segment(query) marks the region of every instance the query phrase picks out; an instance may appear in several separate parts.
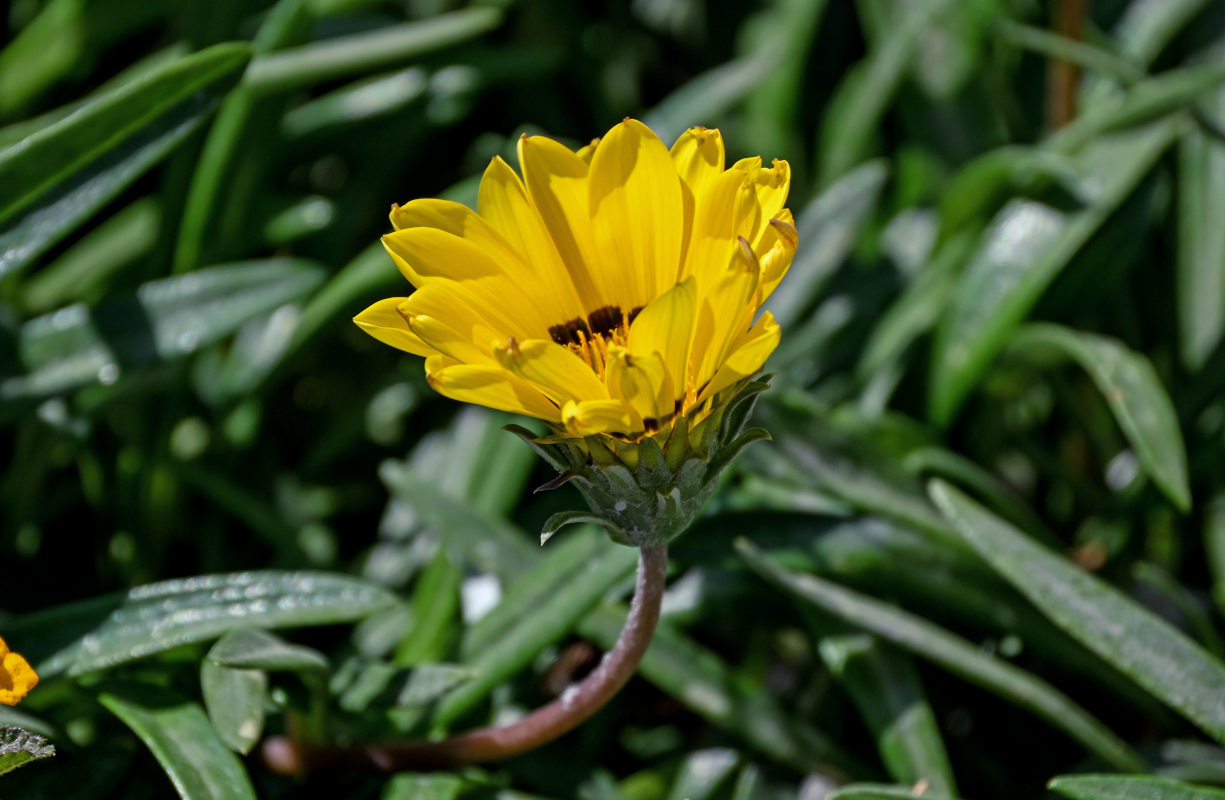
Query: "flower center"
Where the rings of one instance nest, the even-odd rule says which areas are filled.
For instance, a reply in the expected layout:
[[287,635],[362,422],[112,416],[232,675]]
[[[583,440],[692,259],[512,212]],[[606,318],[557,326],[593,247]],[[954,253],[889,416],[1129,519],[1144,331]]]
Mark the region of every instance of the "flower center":
[[609,305],[595,310],[585,318],[577,317],[563,323],[550,327],[549,332],[553,341],[566,347],[585,361],[597,375],[604,379],[608,357],[608,344],[627,346],[629,326],[641,310],[641,306],[624,313],[620,307]]

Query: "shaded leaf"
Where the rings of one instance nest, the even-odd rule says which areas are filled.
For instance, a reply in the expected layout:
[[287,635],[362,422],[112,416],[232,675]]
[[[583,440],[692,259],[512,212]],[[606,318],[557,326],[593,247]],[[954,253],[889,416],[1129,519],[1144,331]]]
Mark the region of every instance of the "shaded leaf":
[[1049,323],[1036,323],[1021,328],[1012,338],[1010,347],[1022,352],[1035,348],[1052,348],[1075,361],[1087,371],[1104,397],[1125,435],[1135,450],[1140,463],[1154,482],[1179,509],[1185,512],[1190,509],[1191,499],[1185,447],[1176,411],[1152,365],[1144,355],[1131,350],[1115,339],[1084,332],[1075,331]]
[[37,397],[75,389],[95,380],[107,385],[118,380],[125,370],[184,357],[230,333],[249,320],[304,295],[321,282],[324,273],[316,264],[295,259],[271,259],[207,268],[187,275],[150,281],[132,293],[115,293],[95,306],[73,305],[27,322],[21,327],[17,343],[18,355],[29,374],[0,380],[0,400]]
[[913,653],[1041,717],[1111,765],[1126,771],[1144,770],[1144,763],[1125,742],[1071,699],[1037,676],[986,653],[980,648],[931,622],[895,607],[814,576],[791,572],[774,564],[745,539],[737,541],[738,550],[753,570],[772,584],[823,611],[845,620]]

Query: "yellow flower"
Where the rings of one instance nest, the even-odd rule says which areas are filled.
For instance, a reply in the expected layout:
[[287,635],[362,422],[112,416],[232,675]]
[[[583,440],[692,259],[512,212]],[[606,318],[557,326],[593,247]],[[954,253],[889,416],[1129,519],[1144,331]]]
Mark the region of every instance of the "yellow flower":
[[17,704],[27,693],[38,684],[38,677],[33,669],[22,656],[9,650],[4,640],[0,637],[0,704],[12,706]]
[[764,169],[760,158],[745,158],[726,169],[721,133],[697,127],[684,133],[670,150],[642,123],[627,118],[599,140],[575,152],[550,138],[523,136],[518,147],[523,180],[500,158],[493,159],[481,180],[477,212],[445,199],[419,199],[391,210],[394,231],[382,238],[396,265],[417,290],[410,296],[380,300],[357,316],[355,322],[378,340],[425,358],[429,384],[446,397],[543,419],[562,432],[576,436],[609,434],[628,442],[667,428],[679,413],[698,420],[716,395],[758,372],[779,341],[779,327],[768,312],[755,321],[759,308],[785,274],[797,242],[792,216],[784,206],[791,176],[786,161]]

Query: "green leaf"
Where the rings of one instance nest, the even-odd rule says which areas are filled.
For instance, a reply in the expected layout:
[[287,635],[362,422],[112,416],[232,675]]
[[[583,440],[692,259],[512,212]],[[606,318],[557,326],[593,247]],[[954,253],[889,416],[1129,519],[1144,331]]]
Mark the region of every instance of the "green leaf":
[[242,763],[223,744],[199,705],[160,688],[143,684],[139,687],[116,688],[99,695],[99,702],[119,718],[141,738],[160,764],[183,800],[255,800],[256,796]]
[[[452,498],[449,492],[441,491],[434,482],[419,476],[400,462],[386,461],[379,468],[380,477],[392,493],[402,498],[432,527],[442,534],[441,542],[456,563],[472,563],[483,571],[501,575],[516,575],[530,567],[537,547],[520,531],[501,517],[486,513],[468,503]],[[517,446],[511,441],[507,441],[506,446]]]
[[[258,98],[250,86],[244,84],[229,95],[221,105],[200,153],[186,198],[174,253],[175,272],[184,272],[225,257],[226,249],[218,246],[218,238],[232,245],[241,224],[247,221],[252,195],[261,188],[259,179],[277,141],[265,131],[253,127]],[[275,4],[263,21],[252,42],[252,49],[257,57],[286,46],[298,43],[308,35],[311,21],[306,0],[281,1]],[[275,116],[270,115],[263,123],[269,130],[276,125]],[[244,180],[234,180],[237,172]],[[236,220],[242,221],[232,226],[226,226]]]
[[1128,771],[1144,771],[1144,763],[1129,745],[1067,696],[1037,676],[985,652],[980,648],[939,626],[881,601],[868,597],[812,575],[798,574],[777,566],[745,539],[737,541],[737,549],[752,569],[771,584],[826,613],[844,620],[937,665],[1040,717],[1116,768]]
[[297,672],[326,672],[329,668],[329,662],[323,654],[312,648],[291,644],[264,630],[252,628],[232,631],[220,638],[209,651],[206,659],[218,665],[231,668]]
[[514,624],[533,613],[565,584],[569,578],[599,553],[608,537],[593,526],[584,526],[541,551],[541,556],[532,568],[516,577],[510,582],[497,605],[487,614],[465,628],[461,645],[461,656],[466,662],[490,646]]
[[400,65],[420,56],[450,47],[490,31],[501,23],[503,13],[496,8],[485,7],[467,9],[437,16],[427,20],[384,26],[372,31],[341,36],[257,57],[244,77],[244,85],[256,92],[284,91]]
[[913,664],[905,654],[895,651],[868,634],[849,634],[823,637],[818,644],[819,653],[834,676],[849,693],[876,740],[878,750],[892,777],[902,783],[913,784],[921,781],[937,793],[955,793],[955,783],[948,757],[935,717]]
[[951,306],[942,320],[934,346],[929,399],[930,416],[938,424],[947,426],[1017,326],[1027,315],[1048,286],[1144,176],[1177,134],[1179,119],[1167,119],[1141,129],[1101,137],[1088,146],[1080,157],[1088,206],[1069,214],[1035,201],[1013,200],[998,213],[956,286]]
[[379,800],[456,800],[465,787],[465,781],[457,775],[423,775],[406,773],[394,776],[387,784]]
[[740,755],[734,750],[727,748],[710,748],[691,752],[683,760],[667,796],[667,800],[707,800],[722,786],[730,782],[730,777],[741,761]]
[[1049,790],[1074,800],[1225,800],[1225,791],[1198,786],[1167,778],[1143,776],[1091,775],[1058,776],[1048,783]]
[[888,26],[884,39],[874,43],[866,59],[853,67],[841,81],[825,112],[821,126],[817,163],[819,167],[819,184],[825,185],[840,177],[860,161],[891,101],[912,66],[923,34],[935,20],[953,6],[952,0],[915,0],[898,6],[898,19]]
[[925,800],[954,800],[954,796],[945,793],[924,791],[918,793],[914,787],[864,783],[848,785],[834,791],[827,796],[826,800],[914,800],[918,798]]
[[202,124],[224,94],[236,82],[251,55],[248,46],[225,43],[194,54],[140,78],[0,152],[0,277],[24,266],[85,221]]
[[202,696],[209,720],[221,742],[230,750],[244,755],[248,754],[261,737],[264,727],[268,682],[266,673],[258,669],[237,669],[223,666],[208,658],[201,662],[200,679]]
[[445,660],[451,648],[460,622],[460,585],[464,576],[447,557],[445,550],[440,548],[431,562],[418,577],[412,599],[412,626],[396,648],[394,660],[396,665],[404,667]]
[[751,93],[773,70],[780,60],[781,53],[774,48],[725,63],[696,76],[676,90],[643,116],[643,122],[665,141],[670,143],[691,126],[710,123]]
[[214,639],[230,631],[254,628],[279,628],[333,624],[357,620],[396,603],[392,593],[349,576],[315,572],[254,571],[171,580],[138,587],[125,594],[111,595],[52,608],[21,617],[6,625],[5,637],[35,664],[43,679],[60,674],[76,675],[142,658],[184,644]]
[[970,545],[1053,622],[1156,697],[1220,741],[1225,741],[1225,708],[1219,700],[1225,695],[1225,666],[1189,638],[1109,585],[1032,541],[951,486],[935,480],[929,486],[930,495]]
[[1168,498],[1183,512],[1190,510],[1191,500],[1186,451],[1176,411],[1153,366],[1144,355],[1131,350],[1115,339],[1084,332],[1075,331],[1051,323],[1036,323],[1023,327],[1014,334],[1009,346],[1020,353],[1037,348],[1050,348],[1074,360],[1088,373],[1104,397],[1145,471]]
[[36,397],[72,390],[95,381],[105,385],[116,382],[126,370],[184,357],[236,330],[239,326],[309,292],[323,280],[323,270],[313,263],[294,259],[269,259],[208,268],[186,275],[152,281],[129,293],[115,293],[95,306],[73,305],[25,323],[18,334],[17,352],[28,374],[0,379],[0,401]]
[[[1183,364],[1192,371],[1199,371],[1225,336],[1225,226],[1218,224],[1225,216],[1225,151],[1220,141],[1197,129],[1185,132],[1179,141],[1177,197],[1178,205],[1177,276],[1176,280],[1180,354]],[[1201,103],[1202,112],[1215,119],[1225,117],[1225,89],[1219,89]]]
[[0,726],[0,776],[36,760],[53,756],[56,752],[55,748],[43,737],[18,727]]
[[504,631],[501,637],[484,649],[475,653],[467,664],[476,674],[475,678],[441,700],[434,718],[435,725],[444,726],[453,722],[485,698],[498,685],[530,664],[542,649],[558,641],[573,629],[609,591],[629,578],[637,562],[637,549],[618,546],[608,542],[601,553],[570,575],[565,582],[538,607]]
[[16,37],[0,51],[0,117],[6,117],[29,107],[60,82],[102,72],[99,63],[115,45],[148,29],[175,6],[166,0],[154,0],[144,3],[132,3],[125,0],[51,0],[40,5],[38,15],[20,30]]

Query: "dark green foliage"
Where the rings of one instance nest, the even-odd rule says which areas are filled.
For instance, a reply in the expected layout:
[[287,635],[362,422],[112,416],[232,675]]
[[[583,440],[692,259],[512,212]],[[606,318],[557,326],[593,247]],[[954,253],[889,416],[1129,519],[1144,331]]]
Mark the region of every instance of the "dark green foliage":
[[[17,0],[0,4],[0,454],[0,636],[39,667],[42,682],[18,708],[0,707],[0,796],[7,798],[353,798],[357,800],[744,800],[925,797],[1192,800],[1225,794],[1225,452],[1225,9],[1214,0],[760,0],[639,0],[617,3],[517,0]],[[752,422],[771,433],[728,468],[692,530],[674,542],[666,612],[637,677],[608,709],[557,743],[499,765],[428,775],[324,771],[303,782],[273,775],[257,757],[262,737],[287,733],[335,743],[440,735],[488,723],[545,703],[590,668],[624,621],[635,555],[586,523],[539,547],[537,531],[582,500],[571,485],[533,494],[556,473],[504,427],[526,421],[446,402],[425,385],[420,361],[372,341],[348,320],[373,300],[409,291],[378,243],[390,204],[428,195],[475,203],[477,174],[527,130],[583,143],[631,114],[670,139],[693,124],[722,128],[732,157],[787,158],[801,249],[770,307],[785,330]],[[1059,120],[1048,97],[1051,58],[1081,67],[1075,119]],[[1057,10],[1089,6],[1081,35],[1052,29]]]

